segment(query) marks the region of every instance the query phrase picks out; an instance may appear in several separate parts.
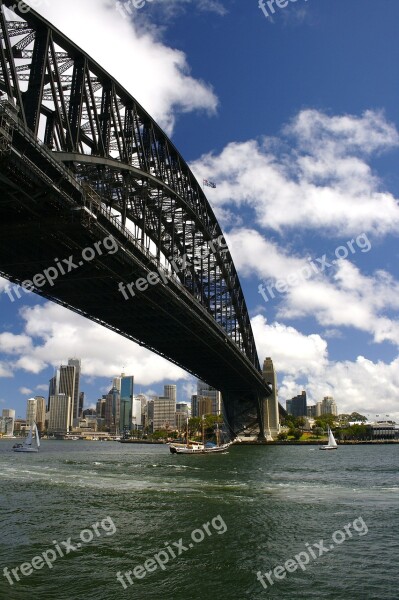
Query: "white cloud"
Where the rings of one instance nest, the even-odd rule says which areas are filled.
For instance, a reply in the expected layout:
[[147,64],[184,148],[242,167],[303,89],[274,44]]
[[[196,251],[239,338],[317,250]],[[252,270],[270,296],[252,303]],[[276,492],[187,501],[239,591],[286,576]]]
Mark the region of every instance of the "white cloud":
[[[227,206],[229,211],[239,208],[242,216],[242,210],[246,205],[253,210],[257,223],[267,229],[283,232],[298,227],[309,230],[320,229],[323,233],[337,236],[356,235],[365,232],[381,235],[397,231],[399,226],[399,208],[397,199],[389,192],[383,190],[383,184],[373,172],[368,161],[375,155],[399,147],[399,135],[394,126],[387,122],[381,112],[367,111],[360,117],[348,115],[331,117],[317,110],[304,110],[289,124],[284,127],[280,139],[267,138],[230,143],[218,154],[207,153],[191,165],[198,179],[209,178],[217,183],[217,188],[212,191],[211,200],[221,221]],[[228,224],[233,219],[229,213]]]
[[89,377],[115,377],[123,370],[134,375],[136,381],[142,385],[150,385],[167,379],[171,380],[188,379],[190,376],[178,367],[129,340],[58,305],[49,302],[43,305],[22,308],[19,313],[25,323],[24,335],[32,338],[32,344],[24,346],[23,353],[14,363],[14,367],[37,374],[50,365],[57,367],[71,356],[82,356],[82,372]]
[[[399,345],[399,321],[391,315],[399,309],[399,282],[387,271],[379,269],[366,277],[350,259],[354,255],[348,250],[348,259],[336,259],[333,250],[323,262],[321,257],[298,257],[290,247],[281,248],[277,243],[268,240],[254,229],[244,228],[235,228],[226,235],[236,267],[241,275],[248,276],[256,275],[260,280],[256,287],[260,302],[264,301],[264,307],[269,308],[271,301],[277,302],[277,318],[283,321],[312,317],[324,328],[333,329],[337,338],[337,327],[355,328],[372,334],[375,344],[387,341]],[[354,244],[353,249],[358,253],[372,250],[371,244],[366,244],[365,239],[358,237],[359,245]]]
[[49,388],[49,384],[40,384],[36,386],[35,389],[39,391],[47,391],[48,393]]
[[266,318],[261,315],[257,315],[251,321],[257,347],[259,354],[262,358],[268,356],[272,357],[275,368],[287,374],[296,375],[307,375],[311,373],[322,373],[328,363],[328,358],[327,343],[318,334],[304,335],[293,327],[287,326],[281,323],[276,322],[268,324]]
[[388,414],[399,421],[399,357],[387,364],[381,361],[375,363],[361,355],[354,361],[329,361],[326,341],[318,334],[305,335],[294,328],[276,322],[269,325],[263,316],[257,315],[251,322],[261,357],[272,356],[278,379],[279,400],[285,407],[285,401],[300,393],[304,388],[307,392],[309,404],[322,400],[324,396],[331,395],[335,399],[340,413],[349,413],[356,411],[373,416],[377,412]]
[[109,0],[68,0],[68,10],[65,10],[65,3],[60,0],[52,0],[51,3],[42,4],[37,10],[92,57],[130,92],[168,133],[172,133],[177,113],[204,110],[211,114],[215,113],[218,101],[210,85],[192,76],[185,54],[177,49],[168,47],[156,38],[156,32],[141,31],[137,24],[124,18],[115,8],[115,3]]
[[22,395],[31,395],[33,392],[33,390],[27,387],[21,387],[20,386],[19,391]]

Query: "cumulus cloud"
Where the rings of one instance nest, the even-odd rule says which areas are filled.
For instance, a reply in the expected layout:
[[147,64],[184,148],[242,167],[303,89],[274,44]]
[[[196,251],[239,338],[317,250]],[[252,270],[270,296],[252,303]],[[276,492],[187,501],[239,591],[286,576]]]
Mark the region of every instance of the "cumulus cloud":
[[[219,102],[211,86],[191,75],[190,68],[185,54],[177,49],[168,46],[158,39],[155,31],[141,31],[137,23],[122,16],[115,8],[115,3],[110,0],[69,0],[67,11],[63,2],[55,1],[40,4],[37,10],[83,49],[128,90],[170,135],[173,131],[177,113],[197,111],[205,111],[211,114],[215,113]],[[27,0],[27,4],[36,6],[37,2]]]
[[387,121],[382,113],[369,110],[360,117],[351,115],[331,116],[316,110],[303,110],[292,121],[284,127],[278,139],[267,138],[229,143],[219,154],[211,153],[205,154],[191,165],[199,180],[206,177],[217,182],[217,188],[212,191],[212,201],[219,217],[223,219],[223,210],[241,210],[247,206],[252,209],[256,221],[261,227],[284,233],[300,226],[302,230],[320,230],[333,236],[356,235],[363,231],[380,235],[398,231],[399,222],[399,208],[397,199],[387,191],[369,164],[372,157],[399,147],[399,135],[395,127]]
[[56,367],[66,362],[69,357],[76,356],[82,357],[82,372],[88,377],[114,377],[123,370],[127,373],[133,373],[137,382],[143,385],[150,385],[167,379],[174,380],[187,380],[191,377],[178,367],[129,340],[56,304],[48,302],[43,305],[25,306],[19,311],[24,323],[24,332],[20,337],[32,341],[22,346],[20,356],[13,356],[13,369],[21,369],[36,375],[50,365]]
[[302,389],[306,390],[310,404],[322,400],[325,395],[334,396],[340,413],[349,413],[356,411],[374,418],[375,412],[389,413],[392,418],[399,419],[398,401],[399,391],[399,356],[389,363],[381,361],[374,362],[362,356],[357,357],[354,361],[331,361],[328,356],[327,343],[319,334],[305,335],[296,329],[278,322],[268,323],[263,316],[258,315],[252,319],[252,325],[261,357],[272,355],[274,366],[277,372],[279,393],[279,400],[284,407],[285,401],[300,393]]
[[20,393],[25,396],[30,395],[33,393],[33,390],[27,387],[23,387],[25,386],[21,387],[20,386],[19,391]]

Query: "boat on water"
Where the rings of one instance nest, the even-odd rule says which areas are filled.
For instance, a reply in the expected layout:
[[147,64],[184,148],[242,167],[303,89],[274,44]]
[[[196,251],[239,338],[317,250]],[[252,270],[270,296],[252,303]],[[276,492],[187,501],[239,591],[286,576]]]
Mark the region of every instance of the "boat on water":
[[337,448],[337,443],[331,430],[329,426],[328,427],[328,444],[320,447],[320,450],[336,450]]
[[201,442],[189,441],[188,422],[187,418],[187,430],[186,434],[187,438],[187,443],[170,443],[169,446],[171,454],[209,454],[226,452],[233,442],[229,442],[222,444],[220,442],[220,432],[218,424],[217,425],[216,437],[217,443],[207,442],[205,444],[204,435],[204,420],[203,423],[203,441]]
[[15,444],[12,448],[14,452],[27,452],[31,453],[33,452],[38,453],[40,446],[40,439],[36,423],[34,422],[30,430],[28,435],[22,444]]

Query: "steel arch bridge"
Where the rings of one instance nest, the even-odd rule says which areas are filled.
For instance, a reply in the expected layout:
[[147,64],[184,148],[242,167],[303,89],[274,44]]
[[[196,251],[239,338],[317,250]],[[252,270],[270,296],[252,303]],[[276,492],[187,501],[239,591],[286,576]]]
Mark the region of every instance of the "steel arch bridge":
[[[270,388],[262,377],[246,304],[235,267],[216,218],[200,186],[182,157],[162,130],[133,97],[92,59],[35,11],[21,12],[12,0],[0,0],[0,91],[2,95],[0,113],[0,272],[7,278],[112,329],[163,356],[223,392],[226,421],[233,433],[257,426],[261,438]],[[94,260],[80,262],[51,282],[38,277],[63,257],[80,256],[85,248],[98,246],[108,235],[118,244],[118,252],[98,255]],[[158,273],[157,284],[144,286],[151,273]]]

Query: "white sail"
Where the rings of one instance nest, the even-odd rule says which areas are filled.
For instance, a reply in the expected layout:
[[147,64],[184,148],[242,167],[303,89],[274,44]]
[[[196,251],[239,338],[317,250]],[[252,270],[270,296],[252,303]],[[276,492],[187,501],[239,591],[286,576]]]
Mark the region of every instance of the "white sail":
[[336,447],[337,445],[336,441],[332,432],[330,428],[329,429],[329,434],[328,441],[328,445],[332,447]]
[[26,446],[30,446],[32,445],[33,435],[33,423],[30,429],[29,433],[24,442],[25,447]]
[[37,425],[35,422],[35,432],[36,440],[36,444],[39,449],[40,446],[40,439],[38,430]]

